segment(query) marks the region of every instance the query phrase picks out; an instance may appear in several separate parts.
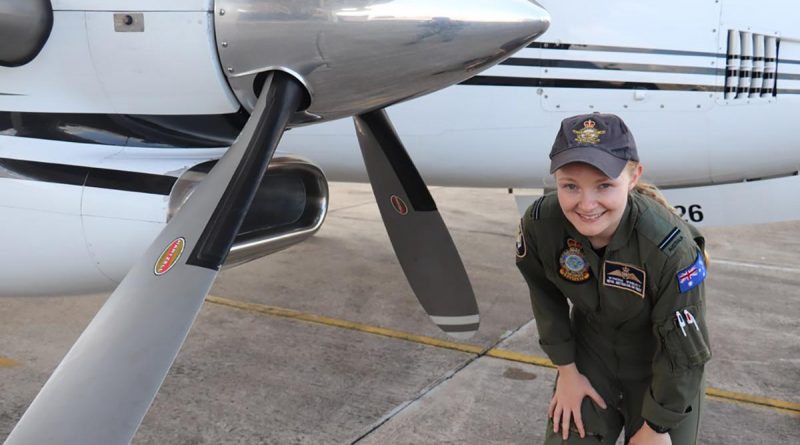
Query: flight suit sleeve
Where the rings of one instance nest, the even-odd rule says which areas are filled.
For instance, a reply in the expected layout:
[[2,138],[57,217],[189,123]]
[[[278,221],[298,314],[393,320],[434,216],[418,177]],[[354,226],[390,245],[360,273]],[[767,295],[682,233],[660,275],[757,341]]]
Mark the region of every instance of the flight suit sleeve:
[[691,405],[698,391],[702,390],[704,364],[711,358],[705,313],[704,282],[706,271],[702,253],[697,249],[692,260],[682,260],[668,261],[651,315],[653,330],[658,343],[653,365],[653,375],[650,387],[644,398],[642,412],[642,417],[657,425],[668,428],[674,428],[694,410],[700,408]]
[[552,362],[557,365],[565,365],[575,362],[575,341],[571,332],[569,314],[569,306],[566,298],[554,284],[546,278],[542,264],[536,249],[535,239],[525,227],[526,221],[522,219],[518,230],[516,264],[529,286],[531,301],[539,335],[539,343]]

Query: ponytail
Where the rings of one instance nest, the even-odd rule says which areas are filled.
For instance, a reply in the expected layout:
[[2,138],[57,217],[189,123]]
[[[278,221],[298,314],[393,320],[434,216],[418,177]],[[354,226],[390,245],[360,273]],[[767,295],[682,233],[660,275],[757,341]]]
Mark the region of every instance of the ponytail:
[[[673,213],[676,212],[675,208],[669,203],[659,189],[651,183],[645,181],[640,178],[633,190],[633,191],[652,199]],[[639,163],[635,161],[628,161],[625,170],[632,176]]]
[[[640,179],[634,187],[633,191],[641,195],[647,196],[670,211],[676,214],[676,209],[670,204],[658,188],[653,184]],[[699,245],[704,258],[706,266],[710,266],[710,255],[709,255],[704,242]],[[630,174],[638,165],[638,163],[634,161],[629,161],[626,167]],[[691,225],[692,231],[693,238],[699,237],[702,241],[702,235]]]
[[670,211],[675,212],[675,208],[669,203],[659,189],[654,185],[648,182],[644,181],[640,179],[638,183],[634,186],[634,191],[640,194],[648,197],[652,199]]

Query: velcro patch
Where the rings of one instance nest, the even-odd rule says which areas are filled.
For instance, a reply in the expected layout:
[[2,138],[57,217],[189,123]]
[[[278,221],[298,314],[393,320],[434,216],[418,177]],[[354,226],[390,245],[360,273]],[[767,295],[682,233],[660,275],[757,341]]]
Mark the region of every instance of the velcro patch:
[[517,258],[524,258],[526,255],[526,249],[525,238],[523,233],[522,220],[518,227],[518,232],[516,242],[516,254]]
[[667,247],[666,249],[669,254],[672,254],[680,243],[684,240],[684,236],[677,236]]
[[704,280],[707,274],[706,267],[702,253],[698,252],[696,261],[691,265],[684,269],[679,271],[676,276],[679,285],[679,289],[682,294],[700,285]]
[[629,291],[637,295],[641,298],[644,298],[645,294],[646,272],[643,270],[632,265],[610,261],[605,261],[603,269],[603,283],[605,286],[614,287]]

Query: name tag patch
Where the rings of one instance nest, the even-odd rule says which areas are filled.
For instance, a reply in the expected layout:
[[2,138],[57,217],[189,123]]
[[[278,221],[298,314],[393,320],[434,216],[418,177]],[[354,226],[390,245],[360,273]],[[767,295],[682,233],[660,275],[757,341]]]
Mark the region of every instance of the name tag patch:
[[631,265],[612,261],[605,261],[603,269],[604,273],[603,283],[605,286],[614,287],[629,291],[644,299],[645,294],[646,271]]

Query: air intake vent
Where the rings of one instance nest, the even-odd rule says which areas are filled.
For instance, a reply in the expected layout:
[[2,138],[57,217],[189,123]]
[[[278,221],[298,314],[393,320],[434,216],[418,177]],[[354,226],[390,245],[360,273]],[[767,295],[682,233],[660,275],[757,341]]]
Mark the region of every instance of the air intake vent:
[[775,84],[777,69],[777,38],[769,36],[765,38],[765,48],[764,71],[761,94],[762,97],[770,97],[776,95]]
[[764,70],[765,36],[757,34],[752,34],[753,51],[752,56],[752,68],[749,89],[749,97],[760,97]]
[[778,38],[744,31],[729,30],[724,93],[726,99],[746,99],[764,97],[772,97],[776,95],[775,80],[777,73],[777,52]]

